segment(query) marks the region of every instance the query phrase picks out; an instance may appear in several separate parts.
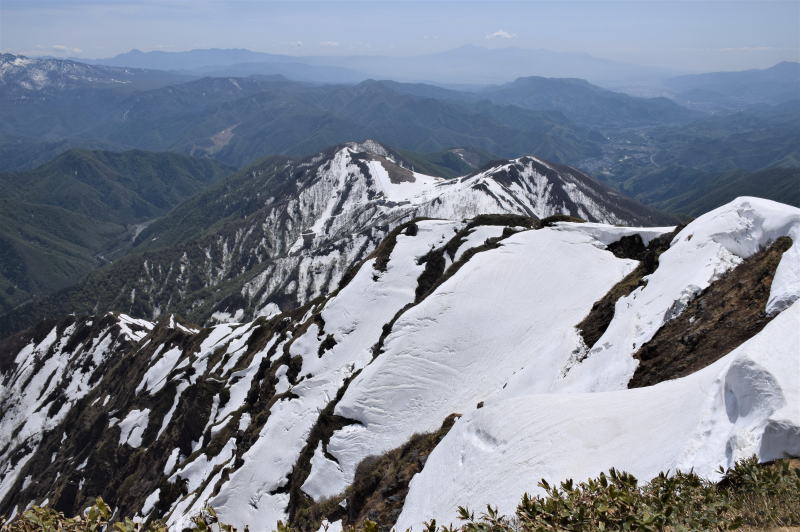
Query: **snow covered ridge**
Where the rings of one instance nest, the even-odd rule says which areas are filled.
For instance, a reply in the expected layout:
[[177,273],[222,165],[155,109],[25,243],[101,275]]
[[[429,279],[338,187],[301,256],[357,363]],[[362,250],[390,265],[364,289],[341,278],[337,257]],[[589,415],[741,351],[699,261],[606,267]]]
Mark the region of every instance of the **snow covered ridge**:
[[[373,141],[340,145],[307,159],[266,163],[253,169],[225,194],[213,193],[207,199],[208,211],[230,213],[238,202],[247,203],[238,217],[233,217],[212,233],[179,245],[181,252],[153,254],[139,264],[136,276],[126,281],[126,286],[107,290],[111,293],[131,293],[131,305],[147,305],[153,319],[161,312],[174,312],[176,303],[190,298],[194,301],[192,320],[205,323],[247,320],[301,305],[336,289],[345,272],[368,255],[393,227],[417,217],[463,220],[482,214],[510,213],[543,218],[556,214],[571,215],[595,222],[629,225],[668,225],[671,219],[620,196],[575,170],[530,157],[501,162],[482,171],[449,181],[419,173],[396,153]],[[167,238],[156,223],[144,237],[155,244]],[[220,293],[206,289],[227,283],[236,278],[236,286]]]
[[32,58],[10,54],[0,54],[0,88],[10,92],[9,94],[20,96],[47,89],[66,89],[82,87],[117,88],[129,85],[139,76],[148,72],[143,70],[95,65],[91,65],[70,60],[51,58]]
[[[508,512],[539,479],[586,478],[612,466],[630,471],[643,480],[665,469],[690,468],[709,477],[715,468],[754,453],[764,460],[800,453],[800,340],[799,209],[756,198],[741,198],[690,223],[673,237],[651,273],[627,295],[620,297],[601,341],[586,347],[576,327],[596,303],[637,268],[638,261],[616,255],[606,248],[623,237],[637,236],[646,244],[674,230],[562,222],[545,228],[534,219],[517,216],[480,217],[473,221],[421,220],[401,225],[337,289],[293,312],[196,330],[170,317],[136,327],[142,336],[106,352],[102,373],[61,417],[48,420],[33,449],[6,434],[5,415],[0,420],[9,455],[26,457],[15,466],[2,463],[0,512],[8,514],[47,499],[70,512],[100,493],[123,514],[165,518],[176,531],[204,505],[214,506],[225,522],[269,528],[279,520],[297,522],[317,500],[339,496],[352,482],[363,459],[401,446],[418,433],[436,432],[451,414],[462,415],[427,457],[390,514],[400,529],[434,518],[442,524],[454,520],[456,505],[493,504]],[[706,293],[786,235],[793,240],[772,265],[763,302],[765,326],[691,375],[641,388],[627,389],[641,348]],[[2,382],[28,368],[34,382],[45,382],[52,370],[28,360],[49,333],[40,332],[33,343],[26,336],[0,350]],[[25,417],[49,419],[48,404],[35,387],[16,391]],[[85,351],[59,340],[60,330],[44,350],[57,366]],[[78,373],[53,375],[54,387],[68,386]],[[82,345],[94,345],[100,333],[82,334]]]

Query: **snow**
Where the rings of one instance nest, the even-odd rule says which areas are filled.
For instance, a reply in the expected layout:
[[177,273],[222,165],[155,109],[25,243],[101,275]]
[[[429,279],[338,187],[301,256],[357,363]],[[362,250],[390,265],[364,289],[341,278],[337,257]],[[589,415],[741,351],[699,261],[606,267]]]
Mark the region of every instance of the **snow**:
[[167,381],[168,375],[175,367],[182,354],[181,348],[175,347],[160,355],[158,353],[154,356],[155,360],[146,372],[136,390],[137,395],[143,390],[151,395],[157,394],[163,387]]
[[245,431],[249,426],[251,422],[251,415],[248,413],[243,413],[240,418],[238,426],[238,430],[241,431]]
[[[324,179],[335,182],[334,188],[337,190],[342,190],[350,171],[348,168],[350,161],[350,153],[348,149],[338,151],[330,163],[327,173],[323,173],[321,177]],[[335,196],[330,197],[323,211],[309,231],[319,235],[323,234],[328,220],[333,216],[333,212],[338,202],[338,198]]]
[[229,323],[239,323],[242,319],[244,315],[244,309],[238,309],[232,314],[227,312],[217,311],[211,314],[211,319],[218,323],[222,324]]
[[160,488],[158,488],[146,498],[142,507],[140,514],[141,515],[146,517],[152,510],[154,508],[160,497]]
[[127,444],[132,447],[137,448],[141,446],[142,442],[142,436],[148,425],[150,409],[139,410],[138,408],[130,411],[123,420],[119,422],[120,432],[119,445]]
[[[13,371],[2,375],[0,382],[0,486],[0,498],[12,487],[17,475],[36,451],[45,433],[58,425],[73,405],[89,393],[100,380],[91,378],[110,354],[115,352],[129,338],[141,338],[140,333],[125,329],[134,322],[123,315],[117,316],[112,315],[114,319],[106,329],[97,331],[94,336],[82,337],[90,324],[77,322],[65,327],[60,334],[55,326],[39,343],[30,342],[16,353]],[[82,338],[71,352],[66,351],[66,347],[76,334]],[[144,330],[149,330],[153,325],[148,322],[137,324]],[[120,325],[123,334],[114,335],[115,325]],[[25,453],[16,452],[24,447]]]
[[475,247],[481,246],[487,240],[491,238],[496,238],[501,236],[505,227],[506,226],[499,226],[481,225],[470,230],[470,231],[464,240],[464,243],[459,246],[453,258],[453,262],[457,262],[466,251]]
[[[172,530],[182,530],[191,524],[191,517],[201,512],[205,507],[204,503],[210,496],[223,469],[234,460],[236,448],[236,439],[230,438],[217,456],[209,457],[202,453],[192,461],[186,464],[178,471],[168,478],[170,482],[175,482],[178,478],[185,479],[190,495],[179,500],[167,521],[168,527]],[[205,486],[201,494],[196,492],[201,486]]]
[[[390,152],[372,140],[359,144],[353,143],[285,167],[296,179],[296,190],[287,196],[265,198],[263,211],[231,234],[221,235],[203,247],[204,257],[189,262],[183,255],[167,262],[141,263],[142,277],[148,281],[137,286],[138,298],[145,291],[154,301],[164,299],[166,284],[179,295],[191,289],[189,279],[200,278],[209,290],[212,304],[220,295],[213,287],[247,273],[247,281],[240,291],[243,301],[218,306],[211,318],[216,322],[242,321],[272,311],[271,302],[280,301],[284,309],[303,304],[335,290],[345,272],[367,256],[389,229],[404,221],[419,217],[459,220],[489,213],[512,213],[542,217],[567,212],[595,221],[617,224],[633,223],[639,218],[617,207],[618,200],[575,172],[550,168],[542,161],[529,157],[519,158],[472,175],[446,180],[403,169],[391,168],[398,162]],[[392,183],[389,174],[398,171],[413,180]]]
[[154,328],[154,324],[151,322],[146,320],[134,318],[124,314],[118,314],[116,317],[120,328],[123,334],[129,338],[132,342],[139,342]]
[[252,381],[260,366],[261,362],[266,356],[274,340],[271,340],[260,352],[256,354],[251,362],[246,369],[235,372],[230,375],[228,388],[229,394],[229,398],[224,407],[216,413],[215,423],[219,423],[242,406],[251,387]]
[[343,526],[341,520],[334,521],[333,523],[328,522],[327,520],[323,520],[323,521],[318,532],[342,532]]
[[274,302],[270,302],[263,306],[259,310],[256,314],[256,317],[261,317],[270,318],[281,313],[280,307]]
[[776,270],[765,312],[770,315],[780,312],[800,298],[800,223],[796,223],[788,232],[788,236],[792,239],[793,243],[789,250],[785,252]]
[[[207,504],[239,529],[257,524],[268,529],[286,518],[288,495],[282,491],[321,412],[349,384],[334,412],[358,422],[335,432],[327,443],[316,443],[302,491],[317,501],[344,491],[361,459],[400,446],[415,433],[435,431],[450,413],[463,414],[413,481],[398,529],[435,517],[442,524],[455,517],[455,504],[493,504],[510,513],[525,490],[534,490],[538,479],[586,478],[612,466],[627,469],[644,479],[666,468],[691,468],[711,476],[715,467],[754,452],[767,459],[800,452],[798,358],[800,347],[800,256],[796,243],[781,258],[765,311],[778,315],[763,331],[713,365],[685,378],[635,390],[625,389],[637,362],[631,355],[701,290],[738,263],[784,234],[800,239],[800,210],[755,198],[741,198],[696,220],[679,233],[644,286],[618,302],[614,318],[600,342],[587,348],[575,328],[600,297],[637,266],[635,261],[615,257],[605,246],[627,234],[640,234],[645,243],[673,229],[561,223],[547,229],[519,231],[499,242],[499,246],[476,254],[421,302],[414,304],[423,255],[446,244],[465,225],[464,221],[420,220],[415,235],[399,234],[385,271],[375,270],[375,259],[367,259],[344,288],[308,308],[302,318],[280,317],[273,322],[292,331],[263,340],[264,348],[252,353],[248,345],[258,322],[222,324],[199,331],[185,354],[170,344],[141,349],[152,323],[118,315],[122,336],[105,331],[70,353],[63,352],[74,331],[50,331],[41,342],[29,342],[16,353],[13,373],[0,383],[0,450],[14,433],[10,453],[26,445],[35,450],[42,434],[58,424],[74,403],[92,390],[90,368],[121,352],[118,343],[133,338],[137,356],[152,356],[137,379],[137,398],[104,395],[122,444],[139,447],[148,424],[156,420],[163,441],[184,392],[192,385],[222,385],[230,394],[225,404],[215,394],[206,427],[215,435],[224,427],[257,430],[251,423],[266,421],[236,466],[237,434],[214,456],[207,456],[202,436],[188,458],[168,440],[159,443],[169,455],[163,473],[171,479],[188,478],[190,492],[174,502],[167,521],[177,530]],[[474,211],[544,213],[556,208],[547,194],[549,184],[529,166],[529,180],[502,184],[485,173],[440,183],[413,182],[426,192],[394,187],[366,215],[359,205],[369,188],[343,155],[352,197],[330,208],[330,189],[305,190],[304,205],[315,215],[298,218],[296,231],[313,226],[329,235],[353,232],[352,223],[397,223],[413,215],[445,216],[457,220]],[[342,248],[295,262],[274,261],[246,290],[255,308],[270,309],[263,291],[292,273],[296,290],[326,291],[325,277],[371,246],[378,232],[355,239],[325,240],[342,243]],[[247,394],[264,362],[272,364],[276,396],[264,412],[244,412]],[[31,455],[13,465],[0,455],[0,498],[13,487]],[[499,225],[471,228],[455,257],[504,232]],[[176,390],[164,419],[151,419],[147,394]],[[50,419],[44,398],[61,382],[66,382],[62,407]],[[291,383],[283,352],[303,360],[299,377]],[[387,323],[408,306],[396,319],[377,357],[372,352]],[[331,171],[328,185],[339,187],[341,175]],[[427,194],[448,200],[413,202]],[[320,345],[330,336],[336,344],[321,352]],[[410,205],[388,207],[402,195]],[[150,493],[143,510],[153,506],[156,494]],[[586,204],[587,212],[603,213],[597,205]]]
[[796,453],[800,442],[797,436],[800,423],[800,390],[798,386],[800,342],[796,326],[800,321],[800,302],[795,304],[768,324],[764,330],[712,365],[692,375],[646,388],[597,393],[520,395],[492,403],[461,418],[430,456],[422,472],[412,479],[409,494],[396,526],[397,530],[420,529],[423,522],[434,518],[442,525],[453,521],[458,504],[480,510],[487,504],[497,505],[502,514],[512,514],[523,493],[543,494],[537,483],[540,477],[555,483],[570,477],[578,482],[613,467],[630,472],[644,482],[664,470],[693,470],[701,476],[714,479],[717,466],[730,466],[737,460],[756,453],[764,461]]
[[675,226],[665,227],[639,227],[613,226],[605,224],[587,222],[583,223],[567,222],[560,222],[554,225],[558,230],[567,231],[576,231],[588,234],[595,238],[599,244],[606,246],[619,240],[623,237],[638,234],[646,247],[655,238],[674,231]]
[[383,162],[379,160],[372,160],[367,162],[370,173],[377,183],[377,189],[382,192],[387,199],[394,202],[403,202],[420,203],[429,200],[431,195],[434,193],[433,186],[444,181],[443,179],[414,172],[410,172],[412,180],[395,183],[392,182]]
[[156,436],[157,440],[166,429],[171,421],[173,415],[179,403],[181,395],[189,385],[185,382],[181,382],[176,388],[172,404],[169,411],[165,415],[162,421],[162,423]]
[[403,444],[415,433],[436,431],[448,414],[469,411],[480,401],[487,402],[526,366],[531,370],[515,384],[528,390],[549,391],[560,382],[561,371],[570,354],[578,347],[579,338],[574,327],[591,309],[592,304],[635,267],[635,262],[614,257],[610,252],[596,248],[587,234],[544,229],[517,233],[504,240],[499,248],[475,254],[460,270],[421,303],[402,314],[384,343],[384,351],[353,381],[336,407],[335,414],[360,422],[335,432],[327,449],[337,459],[346,481],[350,481],[359,462],[368,455],[379,454]]
[[320,443],[315,451],[311,461],[311,472],[302,487],[303,491],[309,495],[315,500],[320,500],[332,494],[342,493],[349,484],[345,478],[341,469],[336,463],[328,459],[324,456],[322,443]]
[[164,472],[165,475],[170,475],[174,469],[177,464],[180,457],[180,449],[176,447],[170,454],[165,465]]
[[170,476],[170,481],[174,482],[179,477],[187,481],[187,487],[190,492],[195,490],[202,484],[208,480],[212,471],[218,466],[230,460],[234,454],[236,447],[235,439],[231,438],[225,445],[218,455],[209,458],[207,455],[202,453],[193,460],[185,465],[179,470]]

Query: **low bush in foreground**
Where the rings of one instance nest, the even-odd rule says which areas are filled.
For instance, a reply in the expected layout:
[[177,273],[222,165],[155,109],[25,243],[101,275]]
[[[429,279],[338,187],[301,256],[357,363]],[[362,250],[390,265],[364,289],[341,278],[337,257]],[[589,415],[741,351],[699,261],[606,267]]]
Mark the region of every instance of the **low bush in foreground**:
[[[432,521],[425,526],[426,532],[511,532],[623,530],[650,531],[741,530],[762,530],[800,525],[800,468],[796,460],[784,460],[762,465],[754,457],[739,462],[732,468],[721,472],[724,478],[718,483],[709,482],[692,473],[661,474],[642,486],[632,475],[612,469],[596,478],[576,484],[568,480],[555,487],[543,480],[538,484],[546,493],[542,496],[524,496],[514,516],[502,516],[492,506],[476,517],[468,508],[457,509],[462,525],[443,527]],[[105,531],[112,514],[109,508],[100,498],[81,516],[68,518],[50,508],[32,507],[11,523],[0,523],[3,532],[63,531],[70,532]],[[205,531],[234,532],[234,528],[219,521],[214,511],[210,509],[193,518],[192,531]],[[115,523],[111,529],[118,532],[161,532],[167,530],[163,523],[138,524],[126,519]],[[376,532],[387,529],[369,520],[346,528],[353,532]],[[279,524],[277,532],[297,532],[291,527]]]

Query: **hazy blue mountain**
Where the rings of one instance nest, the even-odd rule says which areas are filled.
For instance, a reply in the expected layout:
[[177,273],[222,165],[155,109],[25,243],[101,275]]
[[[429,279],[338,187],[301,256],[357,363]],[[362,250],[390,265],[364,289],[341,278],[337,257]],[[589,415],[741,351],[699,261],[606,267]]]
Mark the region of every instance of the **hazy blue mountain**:
[[126,101],[102,124],[85,135],[118,144],[153,150],[174,150],[196,155],[208,155],[228,164],[239,166],[269,154],[303,155],[349,139],[375,138],[401,148],[421,152],[436,152],[455,147],[473,147],[505,157],[533,152],[562,162],[588,157],[599,153],[597,143],[603,140],[602,135],[585,126],[575,126],[560,112],[526,110],[509,106],[500,106],[484,100],[477,103],[437,99],[398,92],[391,84],[369,81],[356,85],[321,86],[275,81],[210,78],[138,94]]
[[468,45],[443,52],[409,57],[382,57],[360,56],[345,58],[305,58],[317,64],[337,64],[366,72],[372,75],[405,81],[435,81],[441,83],[493,84],[512,81],[517,78],[534,75],[548,77],[574,77],[586,79],[596,83],[656,79],[671,75],[669,71],[597,58],[585,53],[557,52],[543,49],[501,48],[488,48],[472,45]]
[[301,58],[283,55],[255,52],[244,49],[207,49],[178,52],[153,51],[146,52],[134,50],[109,58],[88,61],[94,64],[133,67],[173,71],[195,76],[234,77],[245,77],[254,75],[267,76],[279,75],[297,81],[307,81],[327,83],[354,83],[367,79],[369,75],[337,65],[314,65],[303,62]]
[[800,62],[782,62],[770,68],[731,72],[719,72],[681,76],[668,79],[665,84],[676,93],[675,99],[681,103],[696,108],[713,110],[740,109],[756,104],[777,104],[800,98]]
[[245,63],[291,63],[342,68],[362,74],[366,77],[392,79],[402,81],[425,81],[443,83],[494,84],[511,81],[519,77],[535,75],[550,77],[577,77],[600,83],[608,82],[615,83],[662,79],[679,73],[677,72],[596,58],[588,54],[552,51],[541,49],[499,48],[492,49],[469,45],[442,52],[404,57],[359,55],[347,56],[292,56],[255,52],[239,49],[224,50],[214,49],[179,52],[142,52],[135,50],[112,58],[95,60],[101,64],[174,70],[191,70],[235,65]]
[[0,86],[0,162],[6,169],[26,169],[62,148],[79,147],[169,151],[211,158],[239,168],[271,154],[302,156],[341,142],[373,138],[402,150],[434,155],[427,159],[417,156],[417,162],[438,175],[451,176],[467,169],[451,149],[460,148],[507,159],[530,153],[581,168],[645,202],[663,202],[696,189],[696,176],[739,170],[751,172],[767,168],[799,166],[800,120],[797,103],[749,106],[746,112],[707,116],[662,98],[638,98],[604,89],[582,80],[529,77],[476,91],[455,90],[424,83],[367,80],[358,84],[319,84],[291,81],[280,75],[245,77],[208,77],[148,90],[136,91],[54,84],[38,90],[26,89],[25,98],[19,98],[20,84]]
[[277,62],[290,62],[292,57],[251,51],[244,49],[198,49],[187,51],[174,52],[170,51],[153,51],[145,52],[135,49],[128,52],[117,55],[113,57],[86,61],[91,63],[112,66],[141,68],[178,71],[199,69],[209,67],[227,66],[244,63]]
[[352,139],[376,138],[401,148],[422,152],[436,152],[455,147],[471,147],[506,157],[531,152],[563,162],[582,159],[598,153],[597,144],[603,137],[587,126],[575,126],[559,112],[525,110],[483,101],[476,102],[474,95],[427,86],[368,81],[357,85],[310,85],[274,77],[207,78],[130,94],[107,89],[55,89],[20,101],[0,91],[0,133],[8,137],[41,138],[52,142],[78,138],[86,142],[102,142],[114,147],[178,151],[191,154],[212,156],[230,165],[241,166],[266,155],[278,153],[301,155]]
[[370,77],[363,73],[343,67],[322,65],[311,65],[295,62],[254,62],[252,63],[238,63],[227,66],[213,66],[200,68],[189,71],[194,74],[201,74],[206,76],[221,77],[274,76],[281,76],[292,80],[322,83],[357,83]]
[[485,89],[480,94],[499,104],[510,104],[529,109],[559,111],[576,123],[610,127],[679,123],[698,117],[699,113],[691,111],[666,98],[639,98],[601,88],[581,79],[572,79],[548,78],[533,76],[518,79],[510,83]]
[[132,93],[142,90],[157,88],[191,79],[187,76],[158,71],[90,65],[68,60],[48,58],[30,58],[9,54],[0,54],[0,135],[11,136],[58,138],[71,137],[102,122],[110,112]]

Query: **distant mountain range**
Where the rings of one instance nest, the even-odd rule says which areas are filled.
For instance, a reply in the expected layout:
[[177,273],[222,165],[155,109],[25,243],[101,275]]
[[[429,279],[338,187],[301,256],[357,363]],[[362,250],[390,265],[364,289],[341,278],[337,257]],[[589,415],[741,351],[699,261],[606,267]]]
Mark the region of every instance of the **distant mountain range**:
[[478,94],[497,104],[513,105],[534,110],[558,110],[571,120],[580,124],[603,128],[644,126],[658,123],[664,125],[683,123],[703,116],[685,108],[666,98],[639,98],[601,88],[581,79],[557,79],[541,77],[522,77],[510,83],[481,90]]
[[[607,90],[580,79],[527,76],[506,84],[462,91],[424,83],[367,80],[356,84],[327,84],[293,81],[281,75],[190,79],[165,72],[127,67],[87,65],[52,59],[37,60],[5,54],[0,62],[3,82],[0,92],[0,169],[28,170],[70,148],[167,151],[212,158],[239,169],[269,155],[303,156],[341,142],[371,138],[416,154],[418,164],[432,164],[419,159],[419,154],[430,154],[441,163],[427,168],[430,174],[452,177],[468,170],[451,150],[456,148],[479,154],[483,161],[532,153],[556,162],[574,165],[643,201],[657,203],[682,211],[672,198],[687,197],[703,186],[699,176],[722,176],[733,171],[756,172],[770,168],[796,168],[800,159],[800,131],[797,102],[749,105],[741,111],[708,113],[689,109],[665,98],[642,98]],[[157,58],[155,66],[170,67],[184,60],[213,69],[228,61],[250,61],[263,56],[244,50],[200,50],[183,53],[133,53],[118,60]],[[731,88],[791,82],[792,63],[770,69],[740,74],[748,83],[731,84]],[[264,65],[288,64],[286,57],[268,57]],[[688,76],[682,84],[696,83]],[[791,92],[765,94],[792,96]],[[156,87],[139,90],[150,82]],[[725,80],[737,74],[720,74]],[[29,80],[45,80],[37,86]]]
[[226,76],[236,75],[267,74],[299,75],[298,79],[308,81],[358,82],[369,78],[390,79],[401,81],[484,85],[501,83],[532,74],[548,77],[577,77],[600,83],[605,81],[626,82],[660,79],[679,73],[666,70],[627,64],[598,58],[580,53],[557,52],[541,49],[500,48],[492,49],[470,45],[442,52],[406,57],[388,56],[292,56],[257,52],[241,49],[212,49],[171,52],[160,51],[144,52],[135,50],[110,58],[87,61],[97,64],[202,73]]
[[744,71],[690,74],[611,61],[584,54],[513,48],[492,49],[469,45],[443,52],[407,57],[377,56],[293,56],[255,52],[243,49],[205,49],[177,52],[133,50],[110,58],[81,61],[101,65],[146,69],[169,70],[195,76],[242,77],[253,75],[282,75],[293,80],[329,83],[357,83],[370,78],[455,85],[492,86],[531,76],[554,78],[578,78],[614,90],[633,90],[636,95],[646,93],[667,96],[689,108],[706,111],[740,110],[750,105],[762,103],[777,104],[797,98],[800,91],[800,62],[784,62],[769,68]]
[[[740,177],[748,173],[773,168],[800,169],[800,100],[774,106],[759,106],[737,113],[710,116],[678,127],[653,128],[646,133],[647,141],[637,147],[624,136],[619,142],[621,158],[617,155],[606,158],[608,169],[591,168],[595,174],[603,177],[631,195],[647,203],[656,203],[680,210],[676,197],[688,198],[684,194],[694,195],[705,206],[717,206],[725,202],[707,191],[701,192],[713,181],[741,170]],[[775,196],[779,189],[772,188],[775,182],[769,180],[752,182],[746,189],[761,196],[780,199],[794,205],[796,196]],[[705,203],[711,198],[717,198],[713,204]]]

